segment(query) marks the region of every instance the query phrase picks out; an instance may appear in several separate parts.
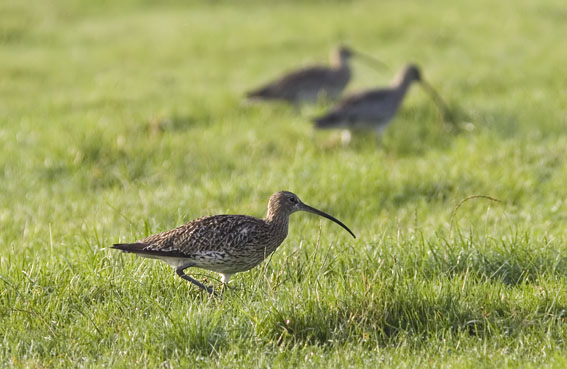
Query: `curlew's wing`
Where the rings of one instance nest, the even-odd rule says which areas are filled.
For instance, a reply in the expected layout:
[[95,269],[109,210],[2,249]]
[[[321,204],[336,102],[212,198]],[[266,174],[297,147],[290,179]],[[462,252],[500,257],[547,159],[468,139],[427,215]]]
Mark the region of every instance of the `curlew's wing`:
[[387,88],[382,89],[378,89],[357,93],[344,98],[337,103],[329,112],[322,116],[314,119],[317,128],[330,128],[350,125],[353,129],[352,125],[358,123],[378,123],[385,122],[392,118],[396,113],[399,103],[394,90]]
[[282,77],[255,90],[248,93],[247,96],[251,98],[276,99],[282,99],[293,100],[297,98],[299,94],[309,91],[315,92],[319,90],[336,84],[336,77],[337,71],[329,67],[317,66],[312,66],[287,73]]
[[149,255],[159,256],[186,257],[203,251],[210,252],[220,251],[227,248],[238,249],[245,246],[258,235],[255,234],[265,225],[257,218],[241,215],[217,215],[200,218],[171,230],[153,235],[131,244],[117,244],[112,247],[123,251]]

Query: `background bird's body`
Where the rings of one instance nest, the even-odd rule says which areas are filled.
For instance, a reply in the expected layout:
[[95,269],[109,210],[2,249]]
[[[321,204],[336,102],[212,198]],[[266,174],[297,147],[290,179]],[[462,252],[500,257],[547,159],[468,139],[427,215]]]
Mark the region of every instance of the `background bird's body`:
[[309,67],[287,74],[278,80],[247,94],[248,98],[264,100],[284,100],[296,104],[307,102],[315,102],[322,98],[333,100],[341,96],[342,92],[350,80],[351,74],[350,68],[346,66],[337,68],[330,68],[317,66]]
[[345,97],[328,113],[314,120],[316,127],[321,129],[336,128],[345,128],[350,130],[365,129],[375,129],[380,135],[396,114],[409,88],[414,81],[418,81],[420,77],[418,69],[413,66],[408,66],[397,76],[391,87],[382,88],[365,91]]
[[333,50],[331,57],[331,66],[311,66],[288,72],[281,77],[257,89],[246,94],[248,98],[254,100],[280,100],[289,102],[295,104],[315,102],[322,98],[334,100],[341,96],[343,91],[349,82],[352,76],[349,60],[352,54],[350,50],[343,47]]
[[374,129],[380,134],[396,114],[402,101],[400,95],[405,94],[405,91],[401,91],[394,88],[386,88],[367,91],[351,95],[343,100],[331,111],[325,115],[315,120],[317,128],[345,128],[350,130],[369,129]]

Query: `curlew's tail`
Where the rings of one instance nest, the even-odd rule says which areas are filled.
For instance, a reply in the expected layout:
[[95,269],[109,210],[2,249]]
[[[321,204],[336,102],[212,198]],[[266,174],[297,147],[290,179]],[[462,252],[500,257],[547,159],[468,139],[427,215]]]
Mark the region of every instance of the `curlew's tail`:
[[119,250],[125,252],[130,253],[134,253],[144,257],[188,257],[184,253],[178,250],[165,250],[152,248],[152,245],[147,244],[138,242],[137,243],[119,244],[114,244],[111,248]]
[[315,128],[322,129],[326,129],[339,127],[342,123],[342,121],[341,117],[337,114],[333,112],[332,112],[319,117],[312,120],[315,124]]
[[250,100],[263,100],[276,99],[278,98],[277,93],[276,95],[271,87],[272,86],[266,86],[247,92],[246,94],[246,98]]
[[149,245],[142,243],[129,243],[125,244],[114,244],[111,248],[123,251],[123,252],[136,253],[146,253],[145,248]]
[[257,90],[253,90],[255,91],[250,91],[246,92],[246,98],[249,99],[255,99],[261,97],[261,91]]

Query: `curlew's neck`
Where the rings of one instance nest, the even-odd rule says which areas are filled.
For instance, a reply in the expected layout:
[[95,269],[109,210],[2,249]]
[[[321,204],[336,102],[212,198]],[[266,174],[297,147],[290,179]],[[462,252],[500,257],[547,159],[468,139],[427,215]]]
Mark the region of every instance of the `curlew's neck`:
[[281,239],[281,243],[286,237],[288,232],[289,218],[290,214],[285,213],[280,211],[274,211],[271,209],[269,209],[265,219],[264,219],[267,224],[271,229],[273,233],[276,238]]
[[405,73],[404,73],[397,76],[392,84],[393,88],[397,90],[399,94],[404,95],[407,91],[411,85],[414,80],[411,76]]
[[330,63],[333,69],[349,69],[349,58],[345,57],[343,57],[339,54],[332,54],[330,59]]

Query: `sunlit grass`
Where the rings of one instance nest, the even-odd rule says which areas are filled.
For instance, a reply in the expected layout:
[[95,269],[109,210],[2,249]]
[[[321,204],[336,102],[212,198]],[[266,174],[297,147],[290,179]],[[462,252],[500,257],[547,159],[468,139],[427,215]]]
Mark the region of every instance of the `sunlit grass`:
[[[0,367],[377,367],[561,367],[565,365],[567,289],[565,171],[567,110],[564,36],[567,32],[562,3],[556,0],[454,3],[441,0],[432,3],[402,2],[176,3],[153,5],[127,0],[105,4],[63,1],[49,2],[4,1],[0,6],[0,245]],[[245,104],[242,93],[296,65],[326,60],[329,48],[342,41],[390,63],[393,71],[378,73],[355,62],[356,74],[349,92],[387,83],[405,62],[418,62],[428,80],[445,97],[458,119],[458,129],[445,125],[423,92],[415,85],[396,119],[381,139],[368,135],[356,135],[350,145],[342,145],[337,132],[315,132],[308,120],[326,107]],[[236,274],[223,300],[212,299],[177,277],[166,264],[109,251],[110,244],[135,240],[207,214],[238,213],[263,217],[270,193],[283,189],[294,191],[307,203],[337,216],[358,235],[356,241],[334,224],[305,213],[293,214],[288,239],[268,261],[248,273]],[[196,277],[218,286],[216,274],[191,269]],[[491,196],[501,202],[477,198],[458,204],[471,195]]]

